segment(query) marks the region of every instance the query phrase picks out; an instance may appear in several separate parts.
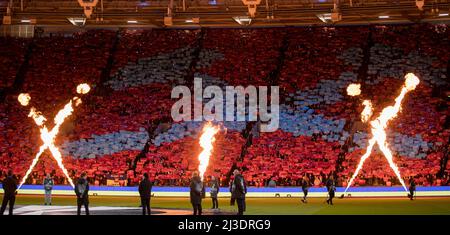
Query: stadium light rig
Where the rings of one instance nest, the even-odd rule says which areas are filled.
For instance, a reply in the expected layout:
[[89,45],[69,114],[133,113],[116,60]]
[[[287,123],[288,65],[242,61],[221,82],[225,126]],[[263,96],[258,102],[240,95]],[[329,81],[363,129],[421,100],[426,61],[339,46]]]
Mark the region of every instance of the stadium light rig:
[[190,19],[186,19],[185,22],[185,23],[198,24],[200,23],[200,18],[198,17],[194,17]]
[[232,20],[235,20],[238,24],[246,26],[244,25],[250,25],[252,21],[252,18],[251,18],[247,16],[236,16],[232,18],[234,19]]
[[[413,73],[408,73],[405,77],[405,82],[401,90],[400,94],[396,97],[394,106],[385,107],[377,118],[370,121],[372,136],[369,140],[369,144],[364,154],[361,158],[354,173],[348,182],[344,192],[345,194],[361,170],[365,161],[370,155],[375,144],[377,144],[405,190],[406,192],[407,190],[405,183],[401,177],[400,171],[393,160],[393,156],[386,142],[387,137],[386,130],[388,122],[397,116],[397,115],[401,109],[401,103],[406,94],[416,88],[420,81]],[[366,106],[361,114],[361,120],[364,122],[368,122],[373,113],[372,103],[368,100],[364,100],[362,105]],[[357,96],[361,93],[359,84],[350,84],[347,89],[347,94],[351,96]]]
[[331,13],[325,13],[323,14],[318,14],[316,15],[322,22],[327,23],[331,21]]
[[78,18],[67,18],[67,20],[71,23],[76,26],[80,26],[80,27],[85,25],[86,21],[86,18],[82,17]]
[[209,160],[212,153],[213,148],[213,143],[215,142],[215,138],[214,136],[218,133],[220,129],[218,126],[214,126],[209,122],[203,127],[202,132],[202,134],[199,141],[200,145],[203,149],[201,153],[199,154],[198,159],[200,163],[198,168],[199,172],[200,178],[203,182],[204,174],[209,164]]
[[334,23],[338,22],[342,20],[342,14],[339,8],[339,6],[338,2],[334,1],[333,8],[331,12],[331,13],[316,14],[316,17],[320,19],[322,22],[327,23]]
[[[39,151],[35,156],[29,168],[22,179],[18,188],[17,191],[22,187],[29,175],[32,171],[37,163],[40,157],[46,149],[49,149],[53,157],[57,162],[58,165],[62,170],[64,174],[67,178],[71,186],[74,187],[73,182],[69,175],[67,170],[64,166],[62,159],[62,155],[59,150],[55,145],[55,139],[58,133],[61,126],[66,118],[72,114],[74,110],[73,105],[77,106],[82,103],[81,98],[75,96],[58,112],[54,118],[54,126],[50,131],[44,123],[48,120],[38,111],[33,107],[31,107],[28,117],[31,117],[39,128],[40,130],[40,136],[44,144],[40,146]],[[23,106],[28,106],[31,99],[31,96],[27,93],[21,93],[18,97],[19,103]],[[90,86],[84,83],[78,85],[76,90],[78,94],[87,94],[90,90]]]

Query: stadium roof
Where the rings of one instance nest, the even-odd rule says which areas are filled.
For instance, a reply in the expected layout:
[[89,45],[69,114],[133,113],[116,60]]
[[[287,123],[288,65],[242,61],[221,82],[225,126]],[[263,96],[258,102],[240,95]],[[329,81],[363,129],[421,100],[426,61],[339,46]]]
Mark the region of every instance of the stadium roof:
[[[419,10],[416,0],[344,0],[274,0],[152,0],[148,1],[98,0],[97,5],[93,9],[91,17],[86,22],[86,26],[161,27],[229,27],[245,25],[260,26],[294,26],[317,25],[342,25],[388,23],[437,22],[450,23],[450,0],[418,0],[424,2],[423,10]],[[10,5],[11,24],[34,24],[44,26],[72,26],[68,18],[85,16],[84,12],[78,1],[92,2],[97,0],[0,0],[0,14],[6,16]],[[249,9],[242,1],[260,1],[256,8],[256,13],[254,17],[249,17]],[[164,21],[164,16],[172,16],[171,20]],[[240,17],[244,21],[239,21],[236,17]]]

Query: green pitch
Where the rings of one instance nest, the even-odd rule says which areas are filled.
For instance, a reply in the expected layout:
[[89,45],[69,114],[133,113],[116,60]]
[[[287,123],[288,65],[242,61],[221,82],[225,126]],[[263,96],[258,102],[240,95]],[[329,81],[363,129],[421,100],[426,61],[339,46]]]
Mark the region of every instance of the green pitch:
[[[333,206],[327,205],[324,198],[310,198],[307,204],[301,203],[299,198],[247,198],[247,210],[246,214],[267,214],[271,215],[284,214],[290,214],[307,215],[316,214],[337,215],[360,214],[367,215],[371,214],[386,215],[390,214],[401,215],[422,215],[443,214],[450,215],[450,198],[436,198],[428,197],[426,198],[418,198],[412,202],[406,198],[346,198],[342,199],[336,198]],[[139,206],[140,202],[138,197],[120,197],[90,196],[90,206]],[[159,198],[152,198],[151,204],[152,208],[176,208],[191,209],[189,198]],[[16,201],[16,205],[42,205],[44,201],[44,195],[18,195]],[[53,196],[53,205],[76,205],[76,198],[67,196]],[[222,210],[231,212],[236,211],[236,206],[230,206],[230,202],[229,198],[219,198],[219,206]],[[203,208],[207,209],[212,207],[210,198],[206,198],[203,202]]]

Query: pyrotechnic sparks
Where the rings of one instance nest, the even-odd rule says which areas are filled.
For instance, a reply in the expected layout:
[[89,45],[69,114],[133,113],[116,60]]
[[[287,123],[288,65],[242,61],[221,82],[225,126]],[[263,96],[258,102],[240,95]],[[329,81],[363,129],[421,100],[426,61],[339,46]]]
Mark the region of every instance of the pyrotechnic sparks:
[[347,94],[350,96],[357,96],[361,94],[361,85],[359,84],[350,84],[347,88]]
[[368,100],[364,100],[363,103],[363,104],[365,107],[362,112],[361,114],[361,118],[362,122],[366,123],[372,115],[373,113],[372,103]]
[[[78,106],[81,102],[81,98],[75,97],[67,103],[57,114],[54,119],[55,126],[49,131],[47,127],[43,124],[47,119],[39,112],[33,107],[30,110],[29,117],[32,117],[36,124],[39,126],[41,135],[40,136],[44,144],[40,146],[39,151],[35,156],[29,168],[25,174],[18,188],[18,191],[25,182],[27,178],[34,168],[43,152],[47,149],[49,149],[53,157],[57,162],[58,165],[62,170],[64,174],[67,178],[71,186],[74,187],[73,182],[69,175],[67,170],[64,166],[62,160],[62,156],[58,148],[54,144],[55,139],[59,131],[60,126],[61,126],[66,118],[72,114],[73,110],[73,106],[72,101],[75,101],[75,106]],[[89,92],[90,88],[88,84],[82,84],[77,87],[77,92],[81,94],[85,94]],[[21,94],[18,99],[23,106],[27,105],[30,98],[28,94]]]
[[74,97],[73,100],[75,102],[75,106],[79,106],[82,102],[82,100],[80,98],[76,97]]
[[21,93],[18,97],[18,99],[19,103],[23,106],[27,106],[28,105],[31,98],[29,94],[27,93]]
[[[360,161],[353,175],[349,181],[345,190],[345,193],[351,185],[361,169],[363,165],[365,160],[369,157],[376,142],[382,152],[405,190],[407,191],[406,185],[401,177],[399,169],[393,161],[393,157],[391,152],[388,147],[386,140],[387,136],[385,130],[389,121],[396,117],[398,113],[401,109],[401,103],[407,92],[414,90],[419,83],[419,79],[412,73],[408,73],[405,77],[406,78],[405,83],[402,87],[401,92],[395,100],[394,106],[389,106],[383,109],[379,117],[375,119],[370,122],[372,134],[372,138],[369,140],[369,144],[364,155],[362,156]],[[366,100],[362,103],[366,106],[361,115],[363,121],[365,120],[367,121],[372,114],[372,107],[370,101]]]
[[203,127],[202,134],[199,141],[200,145],[203,149],[198,158],[200,162],[198,169],[199,169],[200,178],[203,180],[204,174],[209,164],[209,160],[213,149],[213,144],[215,141],[215,136],[221,128],[214,126],[210,123],[208,123]]
[[80,94],[87,94],[90,90],[90,86],[88,84],[84,83],[80,84],[77,87],[77,93]]
[[30,110],[30,112],[28,116],[28,117],[32,117],[35,122],[38,126],[42,126],[45,121],[47,120],[41,113],[41,112],[36,111],[36,110],[33,106]]

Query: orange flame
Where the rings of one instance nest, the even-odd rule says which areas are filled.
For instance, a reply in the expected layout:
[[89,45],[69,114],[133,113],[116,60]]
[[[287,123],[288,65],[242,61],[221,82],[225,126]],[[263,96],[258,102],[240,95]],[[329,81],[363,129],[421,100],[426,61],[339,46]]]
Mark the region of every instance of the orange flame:
[[347,94],[350,96],[357,96],[361,94],[361,85],[359,84],[350,84],[347,88]]
[[200,145],[203,149],[201,153],[199,154],[198,158],[200,162],[199,167],[198,166],[200,177],[203,182],[204,174],[209,164],[209,160],[213,149],[213,144],[215,141],[215,137],[213,136],[218,133],[219,129],[217,126],[213,126],[211,123],[207,123],[203,128],[203,132],[201,136],[199,141]]
[[[362,156],[358,165],[353,175],[349,181],[345,190],[345,193],[351,185],[361,169],[363,165],[365,160],[369,157],[372,151],[375,144],[378,143],[379,148],[382,152],[405,190],[407,191],[406,185],[401,177],[400,172],[398,168],[394,162],[392,154],[387,144],[386,140],[387,136],[385,130],[389,121],[396,117],[398,113],[401,109],[401,103],[407,92],[414,90],[419,83],[419,79],[412,73],[408,73],[405,77],[406,78],[405,83],[402,87],[401,91],[399,95],[395,100],[394,106],[389,106],[383,109],[379,117],[374,120],[370,122],[372,134],[372,138],[369,140],[369,144],[364,155]],[[367,117],[366,121],[371,116],[372,110],[370,101],[364,101],[365,108],[362,114],[361,113],[363,122]],[[367,116],[369,112],[371,115]]]
[[362,112],[361,115],[361,119],[363,123],[367,122],[372,115],[373,113],[372,103],[368,100],[364,100],[363,103],[363,104],[365,107]]
[[[43,152],[48,148],[50,151],[53,157],[57,162],[58,165],[62,170],[64,174],[67,178],[71,186],[74,187],[73,182],[69,175],[67,170],[64,166],[62,160],[62,156],[58,148],[54,145],[55,139],[59,131],[60,126],[61,126],[66,118],[72,114],[74,110],[73,108],[72,101],[75,101],[75,106],[78,106],[81,102],[81,98],[75,97],[67,103],[57,114],[54,119],[55,126],[49,131],[47,127],[43,124],[47,119],[39,112],[33,107],[30,110],[29,117],[32,117],[35,122],[40,128],[41,138],[44,144],[40,146],[39,151],[35,156],[30,166],[22,180],[17,190],[19,190],[26,180],[38,161]],[[21,94],[18,99],[21,104],[25,106],[28,105],[28,101],[31,99],[28,94],[23,95]],[[83,88],[78,88],[80,85],[77,87],[77,92],[81,94],[85,94],[89,92],[90,88],[87,84],[81,84]]]
[[80,94],[87,94],[90,90],[90,86],[87,84],[85,83],[81,83],[83,84],[79,84],[76,89],[77,89],[77,93]]
[[27,106],[28,105],[31,98],[29,94],[27,93],[21,93],[20,95],[19,93],[18,99],[19,103],[23,106]]

